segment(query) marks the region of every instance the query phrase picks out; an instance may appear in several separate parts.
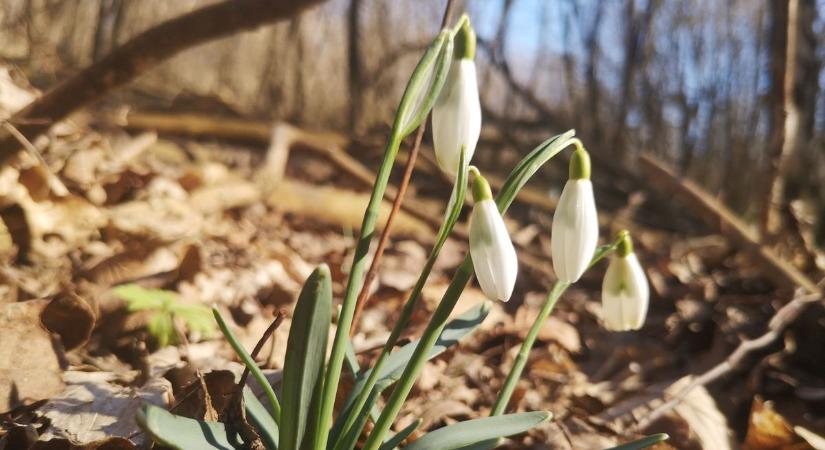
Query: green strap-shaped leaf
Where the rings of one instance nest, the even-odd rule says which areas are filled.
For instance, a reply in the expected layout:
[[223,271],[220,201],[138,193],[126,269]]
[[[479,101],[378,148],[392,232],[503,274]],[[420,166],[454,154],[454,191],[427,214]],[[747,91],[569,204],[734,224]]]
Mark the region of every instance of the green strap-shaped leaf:
[[299,450],[307,432],[317,425],[318,407],[311,408],[314,399],[318,397],[323,388],[324,362],[332,311],[332,292],[329,268],[325,265],[320,265],[308,278],[299,296],[293,316],[287,344],[282,385],[282,411],[279,450]]
[[[432,359],[445,351],[475,330],[482,323],[489,313],[491,306],[491,302],[485,302],[468,310],[447,324],[436,343],[430,351],[428,359]],[[414,341],[407,344],[387,357],[380,370],[375,390],[379,393],[394,383],[403,371],[419,341]],[[368,379],[372,373],[372,369],[361,373],[355,385],[349,394],[339,419],[345,418],[352,414],[351,410],[357,398],[363,390]],[[375,421],[374,408],[370,409]],[[340,424],[336,421],[336,428]]]
[[649,447],[653,445],[665,441],[670,437],[664,433],[660,433],[658,434],[654,434],[638,440],[607,449],[608,450],[640,450]]
[[468,446],[481,441],[518,434],[526,431],[541,423],[550,419],[552,415],[550,412],[529,412],[470,420],[444,427],[429,433],[403,448],[403,450],[453,450]]
[[138,412],[136,416],[136,422],[154,441],[177,450],[209,450],[213,449],[222,450],[238,450],[243,449],[244,445],[240,437],[233,433],[229,433],[223,423],[202,421],[175,415],[155,405],[145,404]]
[[414,432],[417,428],[423,421],[419,419],[409,425],[393,436],[385,442],[379,447],[379,450],[393,450],[397,448],[401,443],[405,439]]
[[244,387],[243,396],[248,422],[255,427],[266,447],[271,450],[277,450],[279,437],[278,426],[274,420],[270,413],[260,401],[248,387]]
[[[460,153],[460,169],[457,174],[442,224],[438,232],[436,240],[425,264],[401,311],[400,315],[371,371],[364,377],[357,377],[358,385],[351,392],[346,401],[347,414],[339,415],[333,426],[330,436],[333,445],[330,450],[350,450],[354,448],[361,429],[355,429],[357,418],[363,416],[365,411],[369,411],[375,422],[377,418],[375,405],[368,402],[370,398],[377,398],[371,395],[375,385],[381,381],[377,378],[383,373],[383,369],[402,332],[407,326],[420,300],[420,295],[444,244],[449,236],[459,217],[463,207],[467,184],[468,163],[464,146]],[[342,439],[342,433],[347,435]]]
[[[440,335],[435,344],[429,351],[427,359],[431,359],[439,355],[454,345],[458,344],[460,340],[474,331],[485,319],[491,310],[491,302],[486,301],[463,313],[458,317],[449,322]],[[405,345],[400,349],[389,356],[379,375],[378,383],[389,385],[397,381],[410,359],[418,342],[417,340]],[[369,372],[364,375],[368,376]]]

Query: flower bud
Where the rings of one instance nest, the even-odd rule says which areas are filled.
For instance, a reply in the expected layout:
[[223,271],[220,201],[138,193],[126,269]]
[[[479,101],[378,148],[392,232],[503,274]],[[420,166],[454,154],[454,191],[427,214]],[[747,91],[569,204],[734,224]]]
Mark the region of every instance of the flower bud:
[[453,176],[457,173],[462,145],[465,149],[465,158],[469,162],[473,155],[479,138],[481,127],[481,111],[477,81],[476,68],[473,60],[475,52],[475,35],[467,20],[457,33],[455,59],[451,65],[446,83],[442,89],[432,111],[432,124],[433,142],[437,161],[443,171]]
[[598,241],[599,226],[592,185],[590,178],[590,163],[589,156],[585,150],[580,148],[576,150],[570,161],[570,178],[565,185],[555,210],[552,226],[551,247],[554,270],[559,280],[569,283],[577,281],[587,268],[594,254]]
[[628,233],[624,230],[620,236],[620,241],[616,253],[611,259],[603,281],[602,292],[602,313],[605,326],[608,330],[616,331],[638,330],[644,323],[649,305],[649,288],[647,278],[633,250],[632,242]]
[[475,273],[482,290],[488,298],[495,300],[508,301],[513,291],[517,276],[518,264],[516,253],[501,215],[492,197],[489,186],[484,178],[476,170],[473,185],[473,194],[475,203],[471,217],[469,237],[470,252],[474,267]]

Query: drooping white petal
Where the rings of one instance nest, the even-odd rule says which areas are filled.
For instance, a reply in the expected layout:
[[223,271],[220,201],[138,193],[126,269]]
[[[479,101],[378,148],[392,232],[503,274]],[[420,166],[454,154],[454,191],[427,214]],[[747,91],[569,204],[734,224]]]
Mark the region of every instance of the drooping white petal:
[[646,275],[635,254],[632,253],[624,257],[616,256],[611,259],[602,285],[602,311],[604,324],[607,329],[613,331],[623,331],[640,329],[644,323],[647,313],[649,301],[649,288]]
[[433,108],[432,115],[433,138],[436,158],[442,170],[447,173],[454,176],[457,172],[460,159],[460,151],[462,144],[466,149],[466,161],[470,161],[473,155],[479,138],[481,127],[481,112],[475,64],[471,59],[462,58],[451,65],[447,80]]
[[477,278],[482,290],[488,298],[495,300],[508,301],[513,291],[517,276],[518,268],[517,256],[504,222],[493,200],[484,200],[477,203],[474,207],[471,218],[469,238],[471,256]]
[[559,280],[570,283],[577,281],[588,267],[597,246],[599,230],[597,212],[593,193],[592,182],[588,179],[571,179],[566,183],[557,205],[552,224],[551,247],[554,270]]

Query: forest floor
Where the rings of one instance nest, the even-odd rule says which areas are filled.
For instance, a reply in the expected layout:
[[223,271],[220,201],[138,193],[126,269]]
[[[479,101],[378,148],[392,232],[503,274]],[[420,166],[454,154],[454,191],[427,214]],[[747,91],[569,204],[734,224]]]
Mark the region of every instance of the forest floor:
[[[283,361],[293,305],[305,277],[322,261],[332,267],[334,297],[340,300],[369,188],[318,152],[271,147],[268,153],[253,145],[126,131],[116,126],[91,128],[78,117],[55,126],[44,154],[47,170],[31,153],[0,169],[0,259],[0,450],[31,448],[65,449],[142,448],[147,440],[133,420],[136,410],[144,401],[175,408],[176,413],[202,419],[208,410],[197,373],[202,372],[214,410],[225,408],[241,365],[219,332],[201,320],[185,341],[162,344],[148,332],[156,315],[151,311],[132,311],[113,287],[128,284],[174,292],[174,301],[184,305],[218,305],[247,349],[252,348],[280,309],[287,316],[258,360],[275,380]],[[693,389],[676,408],[641,431],[633,426],[688,380],[723,361],[743,339],[762,336],[773,314],[795,294],[776,287],[750,254],[721,235],[695,225],[688,212],[669,197],[634,187],[602,209],[602,241],[619,226],[633,229],[638,254],[650,278],[652,297],[647,323],[640,332],[614,334],[599,326],[602,263],[568,291],[542,329],[509,411],[551,410],[556,419],[506,442],[507,448],[600,449],[649,433],[668,432],[672,439],[656,448],[721,450],[740,447],[754,450],[823,448],[825,428],[825,307],[813,303],[779,337],[715,383]],[[551,210],[517,202],[508,220],[519,249],[529,249],[512,302],[495,304],[487,320],[467,340],[428,363],[395,425],[398,429],[421,417],[423,431],[488,414],[521,342],[553,281],[549,253]],[[401,212],[353,342],[362,366],[369,364],[388,335],[430,249],[433,232],[426,220]],[[423,293],[423,300],[404,338],[415,339],[423,329],[468,247],[461,238],[450,238]],[[409,194],[437,218],[449,192],[449,183],[431,173],[415,173]],[[35,94],[4,71],[0,75],[0,110],[4,115],[27,103]],[[375,167],[380,155],[374,145],[351,143],[349,153],[368,167]],[[473,284],[463,293],[455,312],[461,313],[485,300]]]

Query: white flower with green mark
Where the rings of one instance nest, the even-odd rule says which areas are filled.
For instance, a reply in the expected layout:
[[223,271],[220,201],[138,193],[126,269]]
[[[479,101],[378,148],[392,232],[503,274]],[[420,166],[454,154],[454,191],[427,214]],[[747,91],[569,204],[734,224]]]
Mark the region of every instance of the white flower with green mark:
[[475,203],[471,217],[469,237],[470,251],[475,273],[482,290],[489,299],[507,302],[512,295],[518,272],[518,263],[516,253],[503,219],[494,200],[488,183],[475,169],[471,168],[475,176],[473,183],[473,195]]
[[467,20],[456,35],[455,48],[455,59],[451,65],[446,83],[442,89],[432,111],[432,125],[433,141],[436,158],[441,169],[454,177],[458,170],[461,147],[465,147],[465,158],[469,162],[473,155],[479,138],[481,127],[481,109],[478,90],[476,70],[474,62],[476,43],[476,35]]
[[649,288],[646,275],[635,254],[629,233],[623,231],[620,236],[620,240],[616,253],[611,259],[603,281],[602,292],[602,313],[605,326],[608,330],[615,331],[639,330],[644,324],[647,313],[649,301]]
[[565,185],[559,200],[553,217],[551,241],[552,258],[554,270],[559,280],[569,283],[576,282],[587,269],[595,251],[598,241],[599,227],[597,213],[590,176],[590,158],[585,149],[579,147],[571,157],[569,169],[569,179]]

